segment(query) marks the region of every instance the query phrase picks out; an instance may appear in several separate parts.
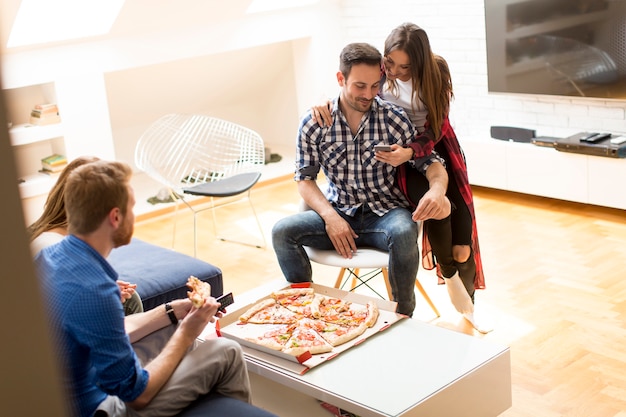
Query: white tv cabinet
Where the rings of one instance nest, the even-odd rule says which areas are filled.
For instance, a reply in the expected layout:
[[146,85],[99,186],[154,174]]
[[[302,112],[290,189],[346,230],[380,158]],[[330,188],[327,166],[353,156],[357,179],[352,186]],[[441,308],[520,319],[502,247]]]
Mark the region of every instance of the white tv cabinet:
[[620,182],[626,178],[626,159],[583,155],[558,151],[549,147],[543,147],[527,143],[519,143],[488,138],[467,138],[459,141],[466,155],[470,183],[474,185],[570,201],[626,210],[626,193],[622,192]]

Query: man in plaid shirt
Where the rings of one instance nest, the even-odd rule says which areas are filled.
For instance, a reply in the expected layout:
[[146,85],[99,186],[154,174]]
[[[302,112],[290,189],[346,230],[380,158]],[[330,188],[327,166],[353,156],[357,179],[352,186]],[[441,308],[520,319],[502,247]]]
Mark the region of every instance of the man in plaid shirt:
[[[302,246],[336,250],[343,258],[351,258],[359,246],[369,246],[390,252],[389,275],[394,300],[398,303],[397,312],[411,316],[415,307],[414,286],[419,264],[418,237],[418,222],[430,218],[443,219],[450,213],[450,205],[445,195],[448,177],[441,160],[436,153],[411,163],[429,179],[430,187],[414,212],[410,212],[409,203],[394,181],[397,166],[413,159],[413,150],[408,146],[415,134],[412,123],[402,109],[382,101],[377,95],[381,77],[381,54],[375,47],[361,42],[345,46],[340,55],[340,70],[337,77],[341,92],[333,102],[331,126],[323,127],[313,120],[310,110],[301,121],[298,134],[295,178],[300,195],[310,210],[287,217],[277,222],[272,231],[273,245],[282,271],[288,282],[312,282],[311,264]],[[327,180],[327,188],[322,192],[316,181],[321,168]],[[395,152],[375,152],[374,145],[390,145]]]

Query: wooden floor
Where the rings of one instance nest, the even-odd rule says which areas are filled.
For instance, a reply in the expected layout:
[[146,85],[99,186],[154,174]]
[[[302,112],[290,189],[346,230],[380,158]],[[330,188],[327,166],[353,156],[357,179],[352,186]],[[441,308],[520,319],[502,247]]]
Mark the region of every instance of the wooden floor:
[[[492,319],[496,330],[486,335],[475,333],[451,306],[444,286],[438,286],[432,272],[420,269],[418,277],[443,315],[434,321],[432,312],[419,297],[415,318],[509,346],[511,351],[513,406],[502,415],[508,417],[537,417],[570,416],[595,417],[626,416],[626,212],[478,188],[474,192],[479,236],[485,271],[487,288],[476,293],[476,305]],[[211,227],[210,212],[201,215],[199,257],[220,267],[223,271],[225,291],[233,291],[235,296],[262,283],[282,277],[271,246],[262,249],[216,240]],[[253,189],[252,197],[269,243],[271,227],[278,219],[296,212],[299,199],[294,183],[289,179]],[[226,208],[220,222],[227,235],[237,235],[257,244],[261,240],[248,205]],[[135,236],[166,247],[172,247],[172,215],[140,220],[136,226]],[[193,255],[192,218],[188,209],[178,213],[176,250]],[[332,287],[337,273],[335,268],[314,266],[314,281]]]

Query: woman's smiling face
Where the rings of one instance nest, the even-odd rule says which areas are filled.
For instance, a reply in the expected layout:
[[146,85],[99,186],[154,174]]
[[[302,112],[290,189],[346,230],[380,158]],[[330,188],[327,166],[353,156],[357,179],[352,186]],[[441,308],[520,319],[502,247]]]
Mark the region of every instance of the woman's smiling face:
[[407,81],[411,79],[410,63],[408,54],[401,50],[394,50],[384,56],[384,65],[387,78],[393,80],[398,79],[402,81]]

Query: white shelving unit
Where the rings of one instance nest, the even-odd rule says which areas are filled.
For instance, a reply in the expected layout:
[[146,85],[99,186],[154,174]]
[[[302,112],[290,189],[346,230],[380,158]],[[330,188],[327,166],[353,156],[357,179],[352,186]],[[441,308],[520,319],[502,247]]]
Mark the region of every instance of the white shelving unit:
[[25,123],[11,127],[10,130],[10,134],[12,146],[20,146],[61,137],[63,136],[63,127],[62,123],[51,124],[49,125],[39,126]]
[[56,181],[56,177],[47,175],[42,173],[36,173],[20,177],[20,181],[24,181],[19,183],[19,190],[21,198],[23,199],[40,196],[48,193]]
[[56,181],[56,176],[52,176],[37,172],[41,167],[40,159],[54,153],[59,153],[64,154],[63,137],[63,125],[60,123],[55,124],[40,126],[28,124],[19,124],[9,129],[12,144],[15,148],[18,164],[19,191],[22,199],[34,197],[47,194]]
[[3,90],[8,104],[8,118],[14,123],[9,129],[11,144],[14,151],[21,198],[25,200],[34,197],[46,196],[56,180],[56,176],[51,176],[37,172],[41,169],[41,159],[55,153],[66,155],[65,135],[63,122],[41,126],[28,123],[30,116],[30,112],[34,105],[39,104],[56,102],[55,83],[47,83]]
[[618,191],[616,179],[626,177],[626,158],[613,158],[563,152],[547,147],[542,147],[527,143],[520,143],[491,139],[465,138],[460,142],[467,159],[469,182],[474,185],[594,205],[626,210],[626,194]]

